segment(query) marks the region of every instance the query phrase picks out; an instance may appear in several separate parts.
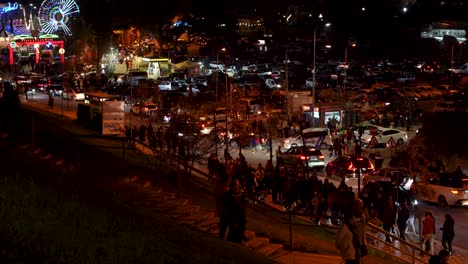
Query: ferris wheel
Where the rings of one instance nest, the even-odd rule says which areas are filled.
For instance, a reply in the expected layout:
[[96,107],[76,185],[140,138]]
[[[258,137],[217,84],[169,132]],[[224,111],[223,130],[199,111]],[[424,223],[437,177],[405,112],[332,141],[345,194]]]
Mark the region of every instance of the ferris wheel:
[[79,8],[77,4],[74,0],[44,0],[39,10],[38,17],[39,23],[42,29],[41,31],[48,34],[52,33],[56,33],[62,31],[67,35],[72,35],[70,28],[71,20],[80,13]]

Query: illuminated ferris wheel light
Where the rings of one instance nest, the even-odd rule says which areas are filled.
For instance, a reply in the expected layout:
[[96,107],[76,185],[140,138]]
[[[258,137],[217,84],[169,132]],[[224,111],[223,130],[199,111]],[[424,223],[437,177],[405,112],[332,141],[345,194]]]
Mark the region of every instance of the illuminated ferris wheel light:
[[42,33],[54,33],[62,31],[67,35],[71,35],[70,24],[72,19],[80,12],[78,6],[74,0],[44,0],[39,10],[39,22],[42,28]]

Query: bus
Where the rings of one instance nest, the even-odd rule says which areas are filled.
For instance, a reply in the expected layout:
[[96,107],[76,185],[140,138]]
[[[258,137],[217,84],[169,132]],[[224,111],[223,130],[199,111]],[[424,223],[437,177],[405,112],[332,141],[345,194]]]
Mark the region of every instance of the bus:
[[101,92],[85,92],[85,98],[83,102],[78,103],[77,108],[77,118],[79,123],[89,127],[94,128],[101,130],[102,126],[102,110],[104,101],[120,101],[119,98],[113,95]]

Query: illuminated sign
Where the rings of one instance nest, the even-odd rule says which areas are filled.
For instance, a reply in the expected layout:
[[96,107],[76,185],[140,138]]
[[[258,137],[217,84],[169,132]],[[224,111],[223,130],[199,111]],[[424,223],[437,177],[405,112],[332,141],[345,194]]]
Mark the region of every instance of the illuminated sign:
[[51,42],[53,44],[58,40],[50,39],[39,39],[41,40],[33,39],[19,39],[15,41],[18,41],[16,42],[25,43],[36,42],[40,41],[38,42],[43,42],[45,44],[49,42]]
[[7,4],[9,5],[1,8],[2,13],[6,13],[12,11],[17,10],[19,6],[18,3],[14,3],[13,5],[10,3]]

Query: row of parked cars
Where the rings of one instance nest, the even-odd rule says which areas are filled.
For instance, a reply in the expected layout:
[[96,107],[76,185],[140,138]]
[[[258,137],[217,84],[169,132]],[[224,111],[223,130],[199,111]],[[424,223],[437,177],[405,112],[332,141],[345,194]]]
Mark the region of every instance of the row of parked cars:
[[[25,93],[32,94],[39,92],[45,93],[54,96],[63,96],[64,99],[73,100],[84,100],[85,96],[84,92],[80,86],[80,76],[75,72],[67,72],[59,75],[49,76],[32,72],[33,73],[29,73],[15,76],[12,80],[12,84],[17,87],[22,87]],[[65,81],[67,83],[64,85]]]

